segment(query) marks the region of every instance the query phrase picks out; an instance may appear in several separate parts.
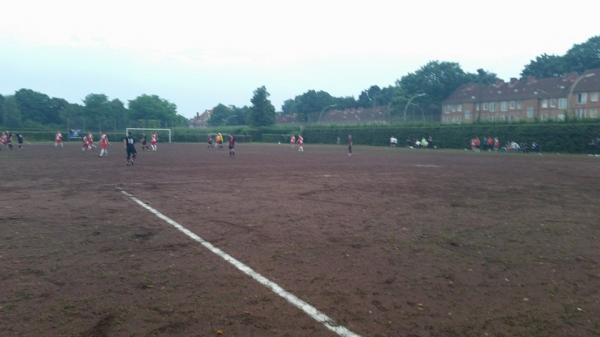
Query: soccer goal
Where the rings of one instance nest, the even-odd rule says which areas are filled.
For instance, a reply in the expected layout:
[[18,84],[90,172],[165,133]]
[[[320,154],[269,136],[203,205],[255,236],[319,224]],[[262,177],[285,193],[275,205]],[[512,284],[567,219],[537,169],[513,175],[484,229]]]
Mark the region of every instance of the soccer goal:
[[153,132],[157,132],[159,133],[159,137],[160,137],[162,133],[164,136],[164,132],[168,132],[168,142],[172,144],[172,131],[171,129],[157,128],[126,128],[125,132],[126,136],[130,131],[133,131],[137,133],[143,132],[147,132],[148,136]]

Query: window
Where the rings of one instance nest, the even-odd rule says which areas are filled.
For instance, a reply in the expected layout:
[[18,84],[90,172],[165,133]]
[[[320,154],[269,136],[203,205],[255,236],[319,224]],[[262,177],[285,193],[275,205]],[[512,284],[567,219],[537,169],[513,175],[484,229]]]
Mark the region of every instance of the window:
[[559,98],[558,103],[559,110],[560,109],[567,109],[567,99],[565,98]]
[[460,105],[457,105],[457,110],[458,112],[462,112],[462,104],[458,104]]
[[489,104],[487,103],[483,103],[483,111],[488,111],[489,109]]
[[594,93],[590,93],[590,101],[593,102],[598,102],[599,100],[599,92],[592,92]]
[[518,109],[522,109],[522,105],[521,101],[517,101],[516,104],[516,108]]
[[476,111],[480,111],[480,105],[478,102],[475,107]]
[[469,111],[465,111],[464,114],[464,119],[466,120],[470,120],[471,118],[471,112]]
[[578,101],[577,99],[578,104],[583,104],[587,103],[587,93],[579,93],[578,96]]
[[577,119],[581,119],[585,118],[585,109],[581,108],[577,108],[576,111],[576,117]]
[[541,107],[544,108],[548,108],[548,101],[547,99],[543,99],[541,102]]
[[558,105],[557,99],[554,98],[549,100],[549,104],[550,108],[556,108]]
[[514,110],[516,107],[516,102],[514,101],[510,101],[509,105],[509,109],[512,110]]
[[495,112],[496,108],[495,110],[496,103],[494,102],[490,103],[489,104],[489,111],[491,112]]
[[507,107],[508,105],[506,101],[504,101],[500,103],[500,111],[505,112],[508,110]]
[[599,115],[597,107],[592,109],[588,109],[588,117],[591,119],[598,119]]
[[529,119],[533,119],[534,117],[534,107],[532,106],[528,106],[527,109],[527,118]]

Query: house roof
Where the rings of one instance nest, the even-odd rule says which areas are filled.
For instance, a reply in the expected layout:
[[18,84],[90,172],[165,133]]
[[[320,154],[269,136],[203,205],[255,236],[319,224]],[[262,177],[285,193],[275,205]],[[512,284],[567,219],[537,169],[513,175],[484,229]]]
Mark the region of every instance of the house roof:
[[600,69],[594,69],[586,71],[582,74],[582,78],[577,84],[573,91],[574,92],[583,92],[596,91],[600,91]]
[[600,91],[600,69],[593,69],[585,72],[581,75],[574,73],[567,74],[560,77],[545,78],[539,79],[532,77],[523,78],[518,80],[512,78],[510,82],[498,81],[491,85],[485,85],[473,83],[469,83],[461,86],[442,102],[446,104],[472,102],[486,102],[518,100],[541,98],[554,98],[567,97],[574,83],[577,83],[572,92],[593,91]]

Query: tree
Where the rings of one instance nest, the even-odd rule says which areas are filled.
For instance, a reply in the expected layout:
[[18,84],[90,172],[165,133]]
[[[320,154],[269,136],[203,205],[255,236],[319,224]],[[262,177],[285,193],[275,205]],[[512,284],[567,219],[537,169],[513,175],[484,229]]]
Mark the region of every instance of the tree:
[[4,100],[4,120],[3,122],[5,126],[13,128],[20,127],[22,126],[22,115],[17,102],[15,96],[7,96]]
[[14,96],[15,100],[22,115],[23,121],[31,121],[40,124],[57,124],[61,123],[58,112],[60,107],[52,104],[49,96],[29,89],[19,89]]
[[563,57],[555,55],[542,54],[541,56],[537,56],[535,60],[533,60],[527,65],[525,67],[521,73],[522,77],[532,76],[538,78],[556,77],[561,75],[565,73],[567,68]]
[[408,97],[422,94],[426,94],[417,106],[420,109],[432,119],[436,120],[440,118],[441,106],[442,101],[461,85],[470,81],[470,76],[462,70],[458,63],[450,62],[431,61],[415,72],[404,76],[396,84],[401,87]]
[[4,96],[0,95],[0,125],[4,125],[4,104],[5,100]]
[[110,120],[110,106],[108,97],[104,94],[92,94],[87,95],[83,101],[84,105],[84,110],[85,126],[89,129],[94,129],[100,131],[104,129],[108,126],[112,126],[113,124]]
[[294,99],[289,99],[285,100],[282,106],[282,110],[283,114],[290,114],[297,113],[297,108],[296,103]]
[[576,72],[581,73],[589,69],[600,68],[600,36],[595,36],[580,44],[576,44],[569,50],[567,52],[564,57],[564,62],[567,72]]
[[275,120],[275,109],[274,107],[268,98],[270,95],[267,91],[266,86],[258,87],[254,92],[251,101],[252,105],[251,110],[249,121],[251,125],[256,126],[263,126],[270,125],[274,124]]
[[178,122],[177,113],[177,108],[175,104],[163,99],[156,95],[148,95],[144,94],[134,99],[129,101],[129,109],[131,114],[131,118],[135,120],[153,120],[157,121],[164,126],[169,126],[174,125]]
[[223,104],[220,103],[212,109],[212,112],[207,122],[208,125],[213,126],[224,125],[227,118],[231,115],[232,111],[231,109]]
[[110,114],[113,120],[114,124],[114,129],[122,129],[128,127],[129,117],[129,112],[125,106],[123,102],[118,99],[112,99],[109,103]]
[[498,81],[499,79],[495,73],[489,72],[485,70],[480,68],[481,69],[477,69],[477,73],[473,74],[469,73],[468,75],[470,79],[470,82],[474,82],[480,84],[489,85],[494,83]]

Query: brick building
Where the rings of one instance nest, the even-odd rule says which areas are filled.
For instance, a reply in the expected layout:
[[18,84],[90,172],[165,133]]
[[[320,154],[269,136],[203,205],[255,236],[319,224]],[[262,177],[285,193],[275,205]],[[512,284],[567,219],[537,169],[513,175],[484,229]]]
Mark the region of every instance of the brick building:
[[443,123],[504,122],[563,120],[567,118],[582,119],[600,119],[600,69],[591,69],[582,74],[569,74],[559,77],[537,79],[532,77],[520,79],[511,79],[510,82],[499,81],[491,85],[485,85],[470,83],[460,87],[443,101],[441,119]]

